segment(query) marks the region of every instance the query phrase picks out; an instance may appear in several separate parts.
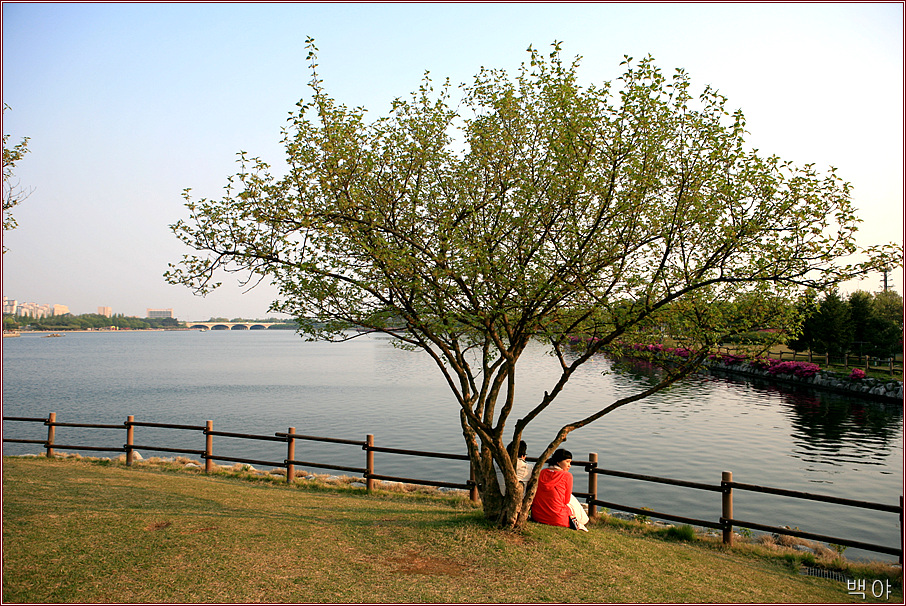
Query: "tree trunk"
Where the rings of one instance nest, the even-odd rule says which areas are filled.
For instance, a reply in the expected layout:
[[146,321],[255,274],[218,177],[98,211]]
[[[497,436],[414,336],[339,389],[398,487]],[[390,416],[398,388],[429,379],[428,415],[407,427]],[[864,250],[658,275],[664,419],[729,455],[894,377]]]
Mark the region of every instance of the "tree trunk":
[[515,482],[515,493],[502,495],[500,510],[496,520],[499,527],[503,529],[519,529],[525,524],[519,522],[522,518],[523,504],[523,486],[521,482]]
[[486,519],[495,521],[499,518],[504,507],[504,497],[501,493],[494,468],[492,456],[487,448],[482,449],[481,459],[479,463],[480,469],[480,473],[476,474],[479,484],[479,492],[481,499],[483,509]]
[[[530,500],[526,499],[527,490],[523,484],[517,480],[513,469],[511,479],[506,478],[507,474],[503,474],[505,481],[511,481],[512,485],[508,491],[505,486],[499,485],[493,466],[490,473],[495,477],[489,478],[487,482],[480,481],[480,494],[485,518],[505,530],[518,530],[524,527],[530,516]],[[530,491],[534,494],[534,490]]]
[[[483,449],[482,455],[476,475],[483,511],[486,519],[494,523],[502,529],[517,529],[522,527],[528,518],[524,513],[524,488],[521,482],[516,480],[515,469],[502,473],[505,483],[511,483],[509,491],[505,484],[501,486],[498,479],[493,459],[488,449]],[[513,476],[507,479],[507,475]]]

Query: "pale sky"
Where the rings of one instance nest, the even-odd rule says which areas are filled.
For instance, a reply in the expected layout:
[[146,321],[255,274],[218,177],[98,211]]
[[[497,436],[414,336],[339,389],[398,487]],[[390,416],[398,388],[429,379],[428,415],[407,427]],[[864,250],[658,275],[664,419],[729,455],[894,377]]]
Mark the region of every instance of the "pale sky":
[[[565,57],[582,56],[582,78],[599,83],[620,76],[623,54],[638,58],[650,54],[667,74],[684,67],[697,91],[710,83],[746,114],[750,144],[765,153],[823,169],[832,165],[854,187],[853,198],[863,220],[858,239],[862,245],[903,241],[903,41],[903,3],[729,4],[556,4],[304,4],[56,4],[7,2],[2,4],[3,68],[3,130],[14,144],[27,135],[30,152],[15,169],[18,179],[33,194],[12,212],[20,227],[3,235],[3,295],[20,301],[68,305],[73,314],[95,313],[100,305],[126,315],[144,316],[146,308],[170,308],[182,320],[201,320],[214,316],[264,318],[275,291],[266,284],[244,294],[230,275],[219,290],[204,299],[165,282],[161,274],[187,251],[167,227],[186,215],[181,192],[189,186],[196,197],[219,198],[240,149],[276,165],[283,163],[280,129],[297,102],[308,95],[305,38],[316,38],[321,76],[328,93],[350,106],[365,106],[373,117],[385,113],[392,99],[416,89],[426,69],[439,81],[467,82],[484,65],[515,73],[530,43],[540,50],[559,39]],[[842,290],[880,290],[880,274]],[[898,292],[903,292],[902,270],[890,276]]]

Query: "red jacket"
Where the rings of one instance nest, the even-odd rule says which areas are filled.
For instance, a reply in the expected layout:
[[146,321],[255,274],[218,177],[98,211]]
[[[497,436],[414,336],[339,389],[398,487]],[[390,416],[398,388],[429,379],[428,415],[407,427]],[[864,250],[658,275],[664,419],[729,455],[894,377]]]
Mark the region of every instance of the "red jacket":
[[557,526],[569,527],[569,520],[570,512],[569,503],[572,492],[573,478],[571,474],[558,468],[545,468],[540,474],[537,491],[532,504],[532,519],[537,522]]

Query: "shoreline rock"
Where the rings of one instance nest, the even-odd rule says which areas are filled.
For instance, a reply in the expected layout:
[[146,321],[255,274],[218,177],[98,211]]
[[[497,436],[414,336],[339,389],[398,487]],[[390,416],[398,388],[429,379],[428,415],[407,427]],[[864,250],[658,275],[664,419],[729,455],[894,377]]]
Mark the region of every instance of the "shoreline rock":
[[852,379],[832,372],[820,370],[812,376],[800,377],[793,374],[771,373],[746,362],[727,363],[716,360],[708,360],[703,364],[706,370],[762,379],[766,381],[815,388],[846,395],[857,396],[892,403],[903,403],[904,389],[902,381],[886,380],[868,377],[861,379]]

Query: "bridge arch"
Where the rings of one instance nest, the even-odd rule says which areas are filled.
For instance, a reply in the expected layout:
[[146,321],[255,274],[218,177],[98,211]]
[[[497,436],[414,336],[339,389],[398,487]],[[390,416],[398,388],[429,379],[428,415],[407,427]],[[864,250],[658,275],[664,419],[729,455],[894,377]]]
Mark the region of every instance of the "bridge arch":
[[239,331],[246,330],[267,330],[272,327],[268,324],[257,322],[187,322],[186,325],[189,329],[212,330],[235,330]]

